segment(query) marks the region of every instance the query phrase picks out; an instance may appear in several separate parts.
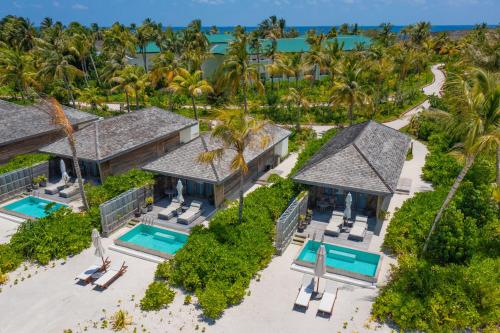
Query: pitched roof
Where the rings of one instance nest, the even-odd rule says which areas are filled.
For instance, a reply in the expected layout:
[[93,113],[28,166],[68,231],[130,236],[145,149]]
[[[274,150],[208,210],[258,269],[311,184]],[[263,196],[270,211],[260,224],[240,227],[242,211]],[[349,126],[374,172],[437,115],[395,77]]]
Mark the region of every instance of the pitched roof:
[[[0,145],[5,145],[17,141],[51,132],[60,128],[52,123],[52,118],[48,113],[44,112],[35,105],[22,106],[2,100],[0,100]],[[63,106],[66,115],[73,125],[83,124],[98,119],[98,117],[69,107]]]
[[[136,148],[163,138],[183,129],[190,126],[195,125],[197,121],[177,114],[154,107],[150,107],[122,115],[97,121],[94,125],[88,126],[74,134],[75,138],[78,157],[85,160],[100,161],[104,161]],[[63,139],[46,146],[41,151],[60,156],[72,156],[67,140]]]
[[411,140],[407,135],[373,121],[369,121],[351,126],[343,130],[325,144],[293,177],[295,181],[306,184],[341,188],[376,194],[390,194],[395,192],[399,178]]
[[[209,164],[205,164],[198,162],[198,157],[201,153],[221,147],[221,142],[211,137],[210,134],[204,134],[160,158],[144,166],[143,169],[165,175],[196,180],[210,183],[219,184],[223,182],[235,173],[230,167],[230,162],[235,153],[227,150],[221,160]],[[271,140],[267,147],[263,149],[259,147],[249,147],[245,153],[245,159],[248,164],[262,154],[272,148],[290,135],[290,131],[274,125],[267,125],[265,129]]]
[[[299,37],[295,38],[287,38],[277,39],[277,52],[282,53],[292,53],[307,52],[310,50],[310,46],[305,37]],[[343,50],[348,51],[353,50],[357,44],[362,44],[369,46],[372,42],[371,38],[360,35],[355,35],[343,36],[344,35],[328,39],[323,43],[332,43],[336,40],[339,44],[343,44]],[[229,43],[225,43],[223,44],[216,44],[209,50],[213,54],[220,54],[224,55],[228,53]],[[265,50],[271,47],[271,40],[267,39],[261,40],[262,49]],[[249,48],[250,53],[254,51]]]

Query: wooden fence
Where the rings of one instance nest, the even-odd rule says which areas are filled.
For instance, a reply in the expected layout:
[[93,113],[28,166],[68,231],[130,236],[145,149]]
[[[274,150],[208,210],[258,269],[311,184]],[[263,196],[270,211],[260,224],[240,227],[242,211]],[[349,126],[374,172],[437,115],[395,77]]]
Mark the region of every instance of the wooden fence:
[[301,192],[294,200],[283,213],[278,220],[276,224],[276,228],[275,245],[277,252],[280,256],[284,252],[292,240],[294,234],[297,229],[298,224],[300,215],[304,215],[307,213],[308,201],[308,192]]
[[0,202],[5,201],[27,190],[31,186],[33,182],[33,178],[44,175],[48,178],[49,174],[49,162],[47,161],[45,162],[39,163],[32,166],[19,169],[0,175]]

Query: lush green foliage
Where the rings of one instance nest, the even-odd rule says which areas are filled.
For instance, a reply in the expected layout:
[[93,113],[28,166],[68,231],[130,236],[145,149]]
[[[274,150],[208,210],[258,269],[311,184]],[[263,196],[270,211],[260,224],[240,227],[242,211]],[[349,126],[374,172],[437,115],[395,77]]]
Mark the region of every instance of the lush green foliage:
[[316,133],[312,128],[308,127],[301,127],[299,131],[296,127],[291,129],[291,134],[289,138],[289,152],[294,152],[298,150],[307,142],[308,142],[313,139],[316,138]]
[[172,302],[175,296],[175,292],[165,283],[161,281],[153,281],[148,287],[146,291],[145,295],[140,302],[140,306],[142,310],[146,311],[159,310],[163,308]]
[[[272,243],[274,232],[274,222],[284,210],[296,192],[292,181],[287,179],[280,179],[270,187],[262,187],[249,194],[245,199],[244,220],[242,224],[237,223],[237,207],[233,206],[227,209],[218,211],[211,221],[209,228],[194,227],[187,243],[176,255],[172,262],[172,271],[168,273],[173,282],[182,286],[189,291],[194,291],[199,299],[205,315],[211,318],[218,318],[227,306],[241,302],[251,279],[257,272],[268,264],[274,252],[274,248]],[[166,273],[157,273],[162,275]]]
[[26,154],[18,155],[12,159],[7,163],[3,165],[0,165],[0,174],[6,173],[14,170],[26,167],[49,160],[50,156],[46,154],[40,153],[32,153]]
[[134,169],[119,175],[107,177],[101,185],[97,186],[89,185],[91,184],[86,185],[86,193],[90,206],[98,206],[104,202],[109,200],[128,190],[137,187],[154,184],[154,174],[142,170]]

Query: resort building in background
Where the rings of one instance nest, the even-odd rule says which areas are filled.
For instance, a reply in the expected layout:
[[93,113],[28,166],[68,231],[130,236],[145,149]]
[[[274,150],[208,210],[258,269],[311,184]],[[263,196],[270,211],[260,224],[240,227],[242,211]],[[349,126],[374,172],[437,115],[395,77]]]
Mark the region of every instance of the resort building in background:
[[[230,43],[234,40],[234,36],[230,34],[206,34],[209,45],[209,52],[211,56],[204,60],[201,67],[205,77],[210,78],[223,63],[229,49]],[[273,63],[269,53],[273,46],[273,41],[270,39],[262,39],[260,50],[255,50],[249,47],[250,59],[250,63],[262,65],[260,72],[262,79],[278,81],[283,80],[295,81],[295,77],[288,78],[285,74],[276,75],[272,77],[266,70],[265,65]],[[293,38],[285,38],[275,39],[275,53],[305,53],[309,52],[311,47],[305,36]],[[355,49],[360,45],[367,48],[372,43],[372,39],[366,36],[360,35],[341,35],[334,38],[326,39],[323,44],[338,42],[344,51],[350,51]],[[151,42],[146,45],[145,51],[148,68],[152,67],[155,58],[161,51],[156,42]],[[137,48],[135,56],[128,57],[129,64],[144,66],[143,57],[140,48]],[[323,74],[319,69],[314,69],[314,79],[317,80],[321,78]]]
[[[238,172],[230,169],[230,162],[234,156],[234,151],[227,150],[220,161],[214,161],[208,164],[203,164],[198,161],[198,156],[202,153],[221,147],[222,143],[210,137],[210,134],[204,134],[168,153],[164,156],[144,166],[143,169],[159,175],[156,181],[156,193],[175,192],[175,187],[180,179],[183,184],[187,195],[192,197],[205,199],[218,208],[227,197],[236,192],[240,183],[240,176]],[[249,167],[249,171],[245,176],[245,182],[256,179],[279,164],[288,154],[288,138],[291,132],[275,125],[267,125],[264,130],[270,138],[270,143],[264,148],[250,146],[245,152],[245,159]]]
[[327,209],[344,210],[347,193],[351,193],[352,199],[351,208],[353,212],[371,217],[379,218],[382,211],[386,211],[393,195],[396,191],[400,176],[411,140],[407,135],[391,128],[373,121],[367,121],[344,129],[325,144],[293,177],[294,182],[309,185],[309,202],[311,207],[323,210]]
[[[199,126],[197,121],[177,114],[154,107],[150,107],[122,115],[97,121],[93,124],[75,133],[76,149],[83,175],[87,178],[102,181],[108,176],[118,174],[134,168],[139,168],[145,164],[173,150],[182,144],[190,141],[199,135]],[[63,139],[40,149],[41,151],[66,160],[66,165],[71,166],[71,151],[67,140]],[[59,172],[58,166],[51,168],[54,172]]]
[[[17,155],[24,154],[37,151],[40,148],[62,138],[64,134],[60,126],[54,125],[52,117],[48,112],[44,111],[44,106],[24,106],[0,100],[0,164],[6,162]],[[63,106],[64,112],[73,126],[74,130],[82,129],[90,123],[99,118],[88,113],[82,112],[67,106]]]

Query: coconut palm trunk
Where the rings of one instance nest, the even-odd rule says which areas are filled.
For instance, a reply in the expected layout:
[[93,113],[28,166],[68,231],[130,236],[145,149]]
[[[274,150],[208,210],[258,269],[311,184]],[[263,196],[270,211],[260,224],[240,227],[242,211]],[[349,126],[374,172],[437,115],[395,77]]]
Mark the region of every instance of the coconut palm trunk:
[[87,210],[89,209],[88,203],[85,192],[84,187],[81,171],[78,160],[77,155],[74,138],[72,134],[68,136],[68,141],[71,151],[72,155],[72,159],[75,172],[78,181],[79,187],[79,191],[81,196],[84,209]]
[[194,114],[196,120],[198,120],[198,116],[197,109],[195,101],[194,96],[191,96],[191,98]]
[[241,224],[243,221],[243,216],[244,198],[244,192],[243,188],[244,182],[244,175],[243,170],[240,170],[239,198],[238,220],[238,224],[239,222]]
[[92,55],[91,53],[90,56],[91,61],[96,77],[97,81],[99,85],[100,87],[101,85],[101,83],[99,75]]
[[129,95],[126,89],[125,88],[125,93],[127,106],[127,110],[130,114],[131,111],[130,106],[130,102]]
[[444,212],[453,198],[457,191],[466,174],[473,164],[475,159],[475,155],[471,155],[467,157],[464,166],[455,180],[446,198],[438,212],[431,226],[431,228],[427,236],[423,249],[423,253],[426,253],[430,239],[432,235]]
[[67,76],[65,72],[63,78],[65,79],[63,80],[67,91],[69,95],[70,99],[72,103],[73,107],[76,107],[76,105],[73,93]]
[[354,103],[352,100],[349,105],[349,115],[348,113],[349,119],[349,125],[352,126],[353,124],[353,111]]
[[496,183],[497,187],[500,187],[500,147],[498,144],[496,147]]
[[248,108],[247,93],[247,89],[245,81],[244,83],[243,81],[242,88],[244,103],[244,109],[246,115],[248,112]]

